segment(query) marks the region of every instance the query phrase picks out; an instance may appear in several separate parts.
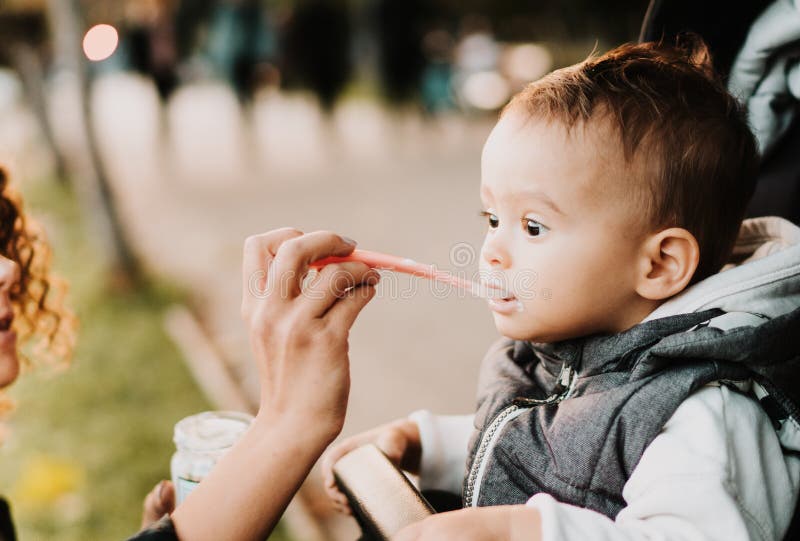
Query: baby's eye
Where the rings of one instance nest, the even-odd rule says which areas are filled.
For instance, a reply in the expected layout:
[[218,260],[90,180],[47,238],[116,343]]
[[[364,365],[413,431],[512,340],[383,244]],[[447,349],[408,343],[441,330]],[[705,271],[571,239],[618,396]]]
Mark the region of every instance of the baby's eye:
[[537,221],[529,218],[523,218],[523,226],[527,234],[532,237],[537,237],[541,236],[550,230],[545,226]]
[[489,227],[492,229],[496,229],[499,225],[499,218],[491,212],[485,211],[481,211],[481,215],[488,218]]

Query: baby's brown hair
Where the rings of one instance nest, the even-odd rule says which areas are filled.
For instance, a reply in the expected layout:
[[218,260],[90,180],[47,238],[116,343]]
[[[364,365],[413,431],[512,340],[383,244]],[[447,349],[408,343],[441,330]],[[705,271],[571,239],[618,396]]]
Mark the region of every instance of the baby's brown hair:
[[700,247],[700,260],[691,283],[718,272],[730,256],[749,200],[754,190],[759,163],[756,141],[747,123],[745,110],[727,91],[723,83],[714,73],[707,48],[698,37],[686,36],[675,46],[658,43],[626,44],[575,65],[555,71],[528,86],[511,101],[504,111],[523,110],[534,117],[561,122],[568,128],[600,118],[611,120],[619,135],[627,168],[637,185],[645,223],[654,228],[683,227],[694,235]]

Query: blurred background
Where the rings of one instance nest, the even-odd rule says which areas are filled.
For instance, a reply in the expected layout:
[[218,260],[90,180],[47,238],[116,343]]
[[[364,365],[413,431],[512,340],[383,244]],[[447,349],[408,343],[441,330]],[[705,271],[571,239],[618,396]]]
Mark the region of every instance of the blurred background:
[[[480,150],[498,111],[517,90],[551,70],[636,38],[646,7],[645,1],[529,0],[0,0],[0,160],[25,196],[27,210],[44,225],[55,250],[55,269],[72,283],[70,299],[81,321],[78,350],[69,369],[31,371],[10,391],[18,408],[5,422],[0,491],[11,498],[22,540],[123,539],[137,530],[143,496],[162,478],[168,478],[173,426],[181,417],[207,409],[252,410],[258,392],[240,316],[242,244],[246,236],[289,225],[306,230],[331,229],[358,240],[361,247],[399,254],[468,276],[474,273],[485,223],[479,216]],[[479,362],[496,335],[484,302],[402,277],[385,276],[376,299],[367,307],[351,333],[352,390],[345,436],[424,408],[440,413],[471,413]],[[353,523],[331,515],[313,474],[272,539],[302,541],[353,539]]]

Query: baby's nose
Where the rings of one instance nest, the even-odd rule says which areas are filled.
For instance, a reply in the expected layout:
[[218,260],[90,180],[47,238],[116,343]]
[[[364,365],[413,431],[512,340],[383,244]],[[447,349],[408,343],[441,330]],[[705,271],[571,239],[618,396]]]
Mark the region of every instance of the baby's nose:
[[506,249],[504,249],[500,243],[493,239],[487,239],[482,250],[482,256],[484,260],[493,270],[507,268],[510,262],[510,258]]

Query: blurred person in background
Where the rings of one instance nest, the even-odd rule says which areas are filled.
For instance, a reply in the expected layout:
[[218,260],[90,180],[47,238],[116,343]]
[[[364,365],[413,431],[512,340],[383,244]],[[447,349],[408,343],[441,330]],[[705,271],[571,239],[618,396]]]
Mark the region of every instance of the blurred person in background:
[[208,39],[207,52],[213,66],[215,74],[232,85],[240,102],[244,104],[250,101],[258,87],[260,76],[266,64],[271,64],[276,54],[276,38],[273,28],[257,0],[231,0],[219,3],[211,17]]
[[286,20],[282,29],[280,49],[282,53],[280,70],[283,75],[282,80],[287,88],[308,88],[316,94],[324,111],[331,111],[337,99],[350,79],[353,69],[350,52],[352,31],[349,11],[346,3],[340,0],[309,0],[297,4]]
[[421,77],[421,99],[426,112],[432,114],[442,113],[452,110],[455,106],[451,83],[452,77],[452,57],[454,45],[452,36],[442,27],[428,32],[423,39],[423,46],[427,62]]
[[126,31],[131,67],[137,71],[152,77],[162,101],[166,101],[178,86],[177,68],[178,62],[178,52],[176,46],[175,13],[177,9],[177,0],[158,0],[146,2],[137,2],[128,4],[127,16],[130,22]]
[[377,0],[373,8],[373,22],[379,47],[379,71],[384,93],[391,103],[401,103],[417,98],[420,87],[420,83],[426,60],[423,50],[423,41],[426,25],[433,14],[429,3],[418,0]]

